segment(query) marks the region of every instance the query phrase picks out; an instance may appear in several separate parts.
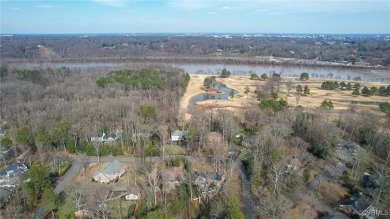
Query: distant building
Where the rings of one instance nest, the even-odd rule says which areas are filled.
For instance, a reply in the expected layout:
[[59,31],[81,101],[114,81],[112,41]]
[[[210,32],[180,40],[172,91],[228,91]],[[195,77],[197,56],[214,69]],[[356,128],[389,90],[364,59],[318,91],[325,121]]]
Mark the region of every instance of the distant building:
[[104,169],[100,171],[96,171],[94,175],[93,176],[94,180],[100,183],[109,183],[121,178],[119,177],[125,173],[125,168],[122,167],[121,163],[117,160],[115,160],[107,165]]
[[211,143],[221,143],[222,141],[222,134],[218,132],[210,132],[207,136],[207,140]]
[[119,139],[122,135],[123,131],[122,130],[118,130],[114,133],[107,135],[104,131],[101,136],[97,136],[91,137],[91,142],[102,142],[107,143],[114,142]]

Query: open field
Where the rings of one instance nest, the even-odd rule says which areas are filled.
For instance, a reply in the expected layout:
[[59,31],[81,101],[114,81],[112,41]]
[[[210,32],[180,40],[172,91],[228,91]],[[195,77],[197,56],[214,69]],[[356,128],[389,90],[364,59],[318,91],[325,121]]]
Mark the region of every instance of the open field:
[[[331,90],[324,90],[320,89],[322,83],[325,79],[311,79],[307,81],[300,81],[295,78],[282,78],[282,83],[279,96],[287,101],[290,107],[300,105],[306,108],[319,107],[324,100],[330,100],[333,102],[335,109],[346,109],[352,106],[363,109],[377,109],[377,106],[365,104],[351,104],[351,101],[362,102],[390,102],[390,97],[386,97],[374,95],[368,97],[364,96],[352,96],[352,90],[343,90],[339,89]],[[234,98],[227,100],[207,100],[196,103],[196,107],[209,108],[219,108],[242,109],[258,103],[255,92],[257,86],[263,86],[266,81],[252,80],[246,76],[231,76],[228,78],[216,78],[217,82],[224,84],[229,88],[240,92],[234,96]],[[192,116],[188,113],[188,109],[191,103],[191,98],[206,91],[201,89],[204,79],[210,75],[198,75],[191,75],[191,80],[187,90],[180,101],[181,112],[185,114],[185,120],[189,120]],[[303,86],[308,85],[310,89],[310,95],[301,95],[297,105],[297,102],[295,96],[295,89],[291,89],[290,94],[288,94],[287,87],[282,84],[289,81],[293,82],[295,86],[299,85]],[[388,86],[390,83],[374,82],[359,82],[362,86],[373,87]],[[244,94],[244,90],[247,85],[250,89],[248,96]],[[350,82],[354,85],[355,81],[345,81],[346,83]]]

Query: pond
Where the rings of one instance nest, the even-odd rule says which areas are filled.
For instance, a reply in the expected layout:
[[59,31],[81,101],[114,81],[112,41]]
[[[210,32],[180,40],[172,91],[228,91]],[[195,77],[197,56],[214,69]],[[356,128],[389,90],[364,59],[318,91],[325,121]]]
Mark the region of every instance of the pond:
[[[208,93],[202,93],[195,96],[191,98],[191,106],[189,107],[193,108],[197,102],[199,102],[207,100],[228,100],[229,96],[230,93],[232,89],[230,89],[220,83],[216,82],[213,82],[212,87],[215,89],[219,90],[221,93],[210,94]],[[234,90],[233,90],[235,95],[239,93],[238,92]]]
[[356,101],[347,100],[343,101],[339,101],[342,102],[354,105],[365,105],[374,106],[378,106],[383,102],[367,101]]

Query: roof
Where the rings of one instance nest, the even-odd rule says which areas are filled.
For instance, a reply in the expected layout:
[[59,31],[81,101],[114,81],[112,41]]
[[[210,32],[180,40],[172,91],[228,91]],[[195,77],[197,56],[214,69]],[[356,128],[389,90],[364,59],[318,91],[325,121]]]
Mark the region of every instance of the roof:
[[352,195],[350,195],[352,196],[344,200],[340,203],[340,205],[349,206],[353,208],[356,211],[360,213],[361,213],[372,205],[370,203],[366,196],[361,193],[356,193]]
[[15,177],[24,173],[27,172],[28,169],[26,165],[18,163],[16,163],[9,166],[4,170],[0,172],[0,176],[4,176],[7,175],[9,177]]
[[100,173],[102,173],[108,176],[108,175],[112,175],[120,173],[122,169],[122,165],[121,164],[118,160],[114,160],[114,161],[107,165],[103,170],[95,172],[94,176],[95,176]]
[[341,140],[339,143],[339,146],[346,147],[351,150],[358,150],[360,146],[356,143],[352,141]]
[[385,179],[383,176],[377,175],[370,175],[368,174],[363,176],[363,183],[362,183],[365,188],[378,188],[385,189],[386,186]]
[[183,136],[183,132],[179,130],[175,130],[172,134],[172,136],[176,136],[181,137]]

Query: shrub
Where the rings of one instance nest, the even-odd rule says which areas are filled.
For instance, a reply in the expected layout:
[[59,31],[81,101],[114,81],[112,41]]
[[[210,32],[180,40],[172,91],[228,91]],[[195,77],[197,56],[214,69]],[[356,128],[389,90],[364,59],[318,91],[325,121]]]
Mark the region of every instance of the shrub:
[[96,151],[94,147],[92,145],[88,144],[86,147],[86,155],[89,156],[96,156]]
[[177,159],[175,159],[171,161],[172,165],[172,166],[176,167],[180,166],[181,161],[180,160],[176,158]]

